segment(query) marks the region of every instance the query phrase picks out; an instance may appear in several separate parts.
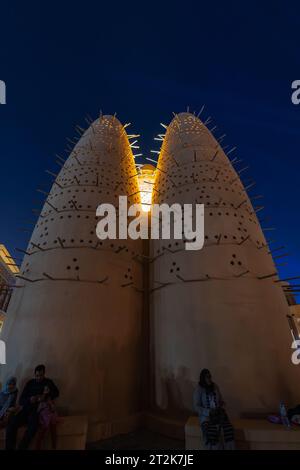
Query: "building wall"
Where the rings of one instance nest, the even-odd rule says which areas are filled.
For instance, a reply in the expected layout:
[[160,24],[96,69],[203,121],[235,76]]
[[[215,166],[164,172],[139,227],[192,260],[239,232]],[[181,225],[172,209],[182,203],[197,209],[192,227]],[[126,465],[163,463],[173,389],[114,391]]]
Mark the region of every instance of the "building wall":
[[19,272],[18,267],[8,251],[4,245],[0,243],[0,335],[3,327],[5,317],[5,313],[8,307],[16,280],[16,276]]
[[5,314],[1,311],[0,312],[0,336],[3,328],[5,318]]
[[19,270],[15,262],[8,251],[6,247],[2,244],[0,244],[0,285],[14,285],[15,283],[15,275],[19,273]]
[[289,305],[289,311],[290,327],[293,333],[293,335],[295,339],[299,339],[300,337],[300,304],[292,304],[294,305]]
[[202,368],[209,368],[215,381],[219,384],[230,412],[235,415],[250,412],[277,410],[280,398],[296,404],[299,378],[299,370],[291,364],[291,337],[287,319],[288,305],[277,276],[275,267],[264,235],[250,200],[238,174],[218,143],[201,121],[192,114],[182,113],[175,117],[167,129],[158,162],[153,203],[205,203],[205,238],[204,249],[197,251],[186,251],[182,240],[151,240],[151,259],[151,357],[153,373],[153,391],[152,404],[157,410],[170,416],[174,416],[192,410],[192,396]]

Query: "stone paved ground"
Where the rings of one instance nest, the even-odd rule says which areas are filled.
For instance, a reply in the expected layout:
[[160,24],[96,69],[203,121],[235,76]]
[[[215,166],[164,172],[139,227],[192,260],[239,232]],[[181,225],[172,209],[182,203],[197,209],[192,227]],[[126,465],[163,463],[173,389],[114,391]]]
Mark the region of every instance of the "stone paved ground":
[[116,436],[112,438],[88,445],[88,449],[93,450],[167,450],[184,449],[184,441],[173,439],[145,430],[137,430],[137,431],[124,435]]

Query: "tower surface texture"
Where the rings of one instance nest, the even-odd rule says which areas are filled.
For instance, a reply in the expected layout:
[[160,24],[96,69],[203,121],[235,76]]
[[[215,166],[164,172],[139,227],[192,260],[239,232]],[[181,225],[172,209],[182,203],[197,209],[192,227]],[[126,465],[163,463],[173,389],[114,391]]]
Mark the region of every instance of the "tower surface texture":
[[[87,414],[89,419],[89,440],[93,441],[131,430],[140,424],[141,413],[146,408],[161,421],[173,422],[190,414],[193,407],[193,394],[201,368],[208,368],[221,389],[231,416],[277,410],[280,399],[292,404],[298,403],[299,371],[291,362],[291,336],[286,318],[288,307],[272,256],[252,203],[240,178],[244,170],[236,171],[217,140],[198,118],[188,113],[180,113],[167,127],[153,181],[153,170],[148,167],[138,173],[125,127],[113,116],[101,116],[82,135],[54,180],[41,212],[24,257],[15,291],[10,304],[2,335],[7,347],[7,365],[1,367],[1,383],[9,374],[24,379],[30,377],[37,363],[45,363],[48,375],[56,381],[61,391],[58,405],[70,414]],[[204,247],[199,250],[186,250],[185,238],[155,239],[98,239],[96,210],[100,203],[109,203],[118,209],[120,196],[128,196],[128,204],[140,203],[140,193],[144,196],[145,211],[151,203],[148,191],[153,185],[152,204],[204,204]],[[138,177],[144,185],[139,188]]]
[[205,240],[203,249],[196,251],[186,251],[183,240],[151,240],[150,328],[151,336],[151,361],[153,373],[153,406],[170,416],[175,416],[192,408],[192,394],[202,368],[210,369],[214,380],[219,384],[230,412],[236,416],[249,412],[276,411],[281,397],[293,404],[297,398],[299,372],[291,362],[291,346],[292,340],[287,321],[288,307],[267,243],[254,209],[238,174],[215,138],[198,118],[188,113],[181,113],[174,118],[167,129],[158,161],[153,197],[153,203],[205,204],[204,228]]
[[135,163],[125,129],[115,117],[103,116],[94,122],[83,134],[59,172],[44,205],[28,246],[21,269],[19,286],[14,294],[7,317],[3,337],[7,345],[7,365],[1,370],[2,376],[12,374],[22,378],[32,376],[34,365],[45,362],[48,375],[54,378],[60,389],[59,405],[66,409],[67,413],[85,414],[89,415],[89,440],[95,440],[133,428],[141,406],[141,353],[142,269],[136,258],[140,253],[141,245],[139,240],[99,240],[96,235],[96,209],[100,203],[110,203],[118,207],[118,195],[127,195],[129,203],[139,203],[139,191]]

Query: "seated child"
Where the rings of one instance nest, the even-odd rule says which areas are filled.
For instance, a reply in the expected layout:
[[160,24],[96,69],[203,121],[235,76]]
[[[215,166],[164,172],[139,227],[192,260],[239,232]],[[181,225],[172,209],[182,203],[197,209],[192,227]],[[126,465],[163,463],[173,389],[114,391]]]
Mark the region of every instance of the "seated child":
[[58,420],[58,416],[55,407],[55,402],[50,398],[49,393],[49,388],[45,386],[38,408],[39,427],[37,435],[36,446],[37,450],[40,450],[42,442],[49,430],[50,431],[52,444],[52,448],[56,449],[57,436],[56,431],[56,427]]

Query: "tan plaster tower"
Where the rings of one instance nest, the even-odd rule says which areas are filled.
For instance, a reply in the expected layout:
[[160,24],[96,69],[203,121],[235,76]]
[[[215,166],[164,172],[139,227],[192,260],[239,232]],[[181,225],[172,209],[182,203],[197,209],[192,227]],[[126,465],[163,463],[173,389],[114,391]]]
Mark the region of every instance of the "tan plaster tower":
[[291,363],[291,337],[287,320],[288,307],[268,246],[254,209],[240,178],[219,144],[201,121],[190,113],[181,113],[175,117],[167,128],[158,162],[153,197],[153,203],[194,203],[205,204],[205,243],[203,249],[198,251],[186,251],[182,240],[152,240],[150,249],[151,263],[150,317],[151,359],[154,378],[153,405],[158,411],[174,417],[192,408],[192,394],[202,368],[209,368],[222,389],[229,409],[236,416],[244,412],[276,410],[281,397],[297,399],[299,372]]
[[135,428],[141,404],[141,351],[142,269],[136,258],[142,248],[140,241],[124,240],[99,240],[96,235],[96,207],[103,202],[109,202],[118,207],[118,195],[128,195],[129,204],[140,201],[136,168],[130,144],[125,129],[115,117],[103,116],[94,122],[83,134],[57,176],[44,205],[28,246],[21,269],[19,284],[25,286],[15,291],[8,313],[3,337],[7,345],[7,366],[1,369],[1,378],[11,373],[23,378],[31,375],[37,362],[46,364],[48,373],[56,380],[61,390],[59,402],[70,413],[89,414],[89,440],[95,440]]
[[[288,307],[267,242],[247,192],[239,177],[243,170],[237,172],[217,141],[201,121],[191,113],[180,113],[167,127],[155,173],[149,165],[137,170],[125,127],[113,116],[101,116],[82,135],[59,172],[47,197],[24,257],[19,276],[19,285],[12,298],[1,338],[7,344],[7,366],[1,366],[1,381],[11,373],[23,379],[31,375],[36,363],[45,363],[49,374],[61,389],[59,404],[69,413],[89,415],[89,440],[93,441],[136,428],[140,423],[141,412],[148,407],[160,419],[162,414],[170,420],[187,417],[192,408],[192,396],[201,368],[208,367],[222,390],[230,412],[236,416],[246,412],[275,411],[281,398],[297,404],[298,370],[291,363],[291,337],[287,321]],[[100,241],[96,235],[96,209],[100,203],[110,203],[118,208],[119,196],[127,195],[129,204],[140,202],[141,195],[145,213],[151,205],[150,187],[154,187],[152,203],[205,204],[204,231],[205,237],[203,250],[186,251],[184,239],[156,240],[141,240],[121,239]]]

